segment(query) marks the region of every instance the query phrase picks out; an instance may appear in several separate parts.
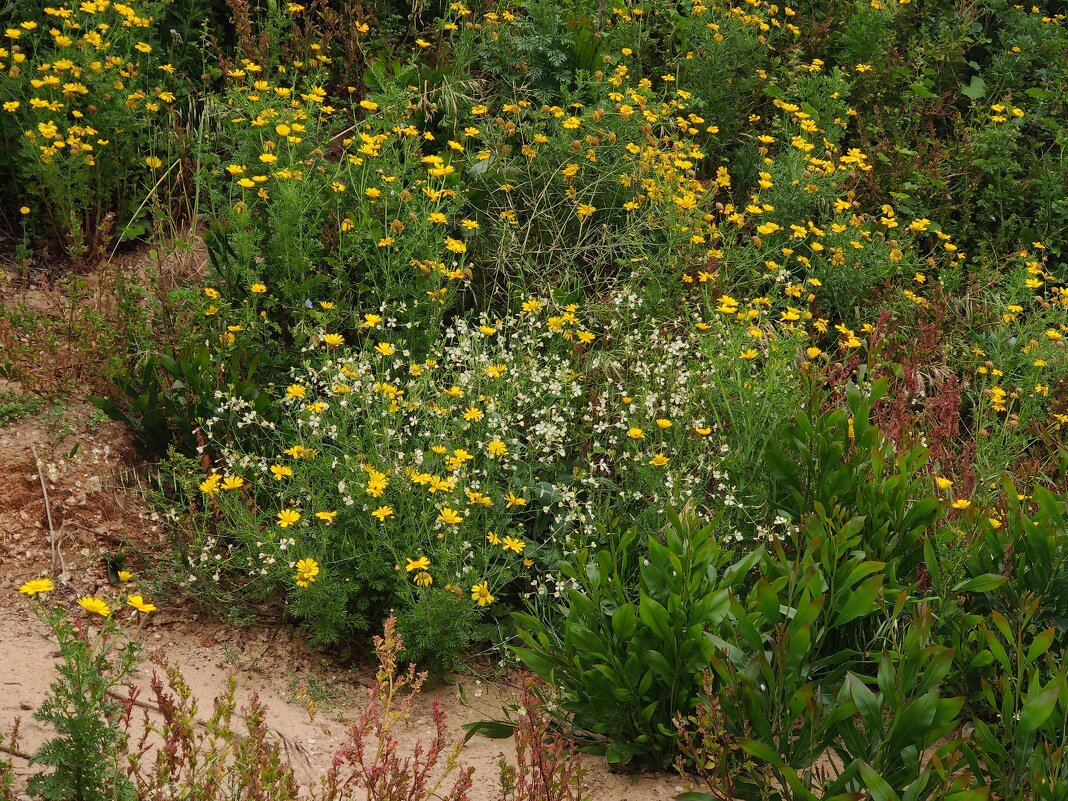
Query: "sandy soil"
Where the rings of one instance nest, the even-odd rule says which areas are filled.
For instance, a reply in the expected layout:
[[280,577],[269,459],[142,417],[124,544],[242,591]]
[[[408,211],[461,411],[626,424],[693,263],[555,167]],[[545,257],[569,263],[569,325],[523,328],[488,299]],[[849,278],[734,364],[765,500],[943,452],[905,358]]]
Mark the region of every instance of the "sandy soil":
[[[43,575],[55,576],[58,587],[50,601],[71,603],[82,594],[111,594],[102,557],[118,549],[143,550],[158,547],[164,535],[162,524],[136,491],[134,447],[122,426],[102,419],[86,404],[73,403],[65,408],[50,409],[0,428],[0,604],[0,731],[7,733],[16,718],[21,718],[20,750],[31,753],[49,733],[31,717],[55,675],[56,650],[16,589],[23,581]],[[302,780],[321,774],[344,739],[346,728],[364,698],[369,674],[338,665],[302,645],[291,629],[283,626],[239,628],[167,609],[166,599],[156,599],[163,611],[150,616],[134,635],[148,650],[163,649],[170,663],[181,670],[204,711],[224,690],[231,675],[237,677],[239,701],[255,690],[268,707],[268,727],[286,746]],[[485,683],[464,675],[454,683],[425,690],[425,701],[440,700],[453,733],[468,721],[502,717],[502,706],[514,702],[519,690],[506,680]],[[610,773],[601,759],[583,757],[592,801],[650,801],[670,798],[681,789],[679,778],[671,775],[631,776]],[[473,801],[494,801],[500,759],[513,756],[511,741],[475,738],[467,745],[461,761],[476,768]],[[411,741],[430,732],[429,703],[423,703],[412,720]],[[152,666],[146,663],[134,679],[146,697]],[[23,759],[12,759],[21,782],[34,770]],[[51,525],[45,512],[42,475],[52,508]],[[34,460],[34,448],[40,458],[40,472]]]

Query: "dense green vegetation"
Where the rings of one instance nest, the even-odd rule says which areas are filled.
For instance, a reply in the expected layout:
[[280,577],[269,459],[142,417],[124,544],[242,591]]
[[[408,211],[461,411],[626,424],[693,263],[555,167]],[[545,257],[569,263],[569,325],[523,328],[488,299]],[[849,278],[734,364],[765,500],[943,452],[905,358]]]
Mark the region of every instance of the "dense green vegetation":
[[[401,7],[335,3],[89,2],[51,7],[15,3],[3,48],[0,184],[21,270],[61,249],[77,272],[140,240],[163,253],[201,231],[211,263],[204,281],[171,289],[118,284],[111,313],[72,311],[64,332],[82,343],[110,343],[97,405],[136,430],[147,452],[164,455],[160,484],[175,525],[176,555],[155,580],[208,606],[249,608],[299,621],[315,644],[360,653],[393,609],[410,659],[445,673],[478,643],[517,659],[553,686],[561,724],[614,762],[679,768],[707,779],[706,798],[1063,799],[1068,780],[1068,495],[1068,267],[1068,23],[1060,5],[883,1],[782,6],[765,2],[521,2]],[[9,374],[31,380],[33,358],[57,341],[56,323],[10,308],[3,323]]]

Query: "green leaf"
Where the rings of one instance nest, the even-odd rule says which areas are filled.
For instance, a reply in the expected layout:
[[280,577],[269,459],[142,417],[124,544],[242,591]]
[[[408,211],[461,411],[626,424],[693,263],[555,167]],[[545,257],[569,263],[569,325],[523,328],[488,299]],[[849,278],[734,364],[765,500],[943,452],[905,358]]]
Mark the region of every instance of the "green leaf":
[[845,581],[841,586],[844,590],[851,587],[858,581],[885,568],[885,563],[876,561],[865,561],[854,567]]
[[747,753],[772,765],[777,766],[783,763],[779,756],[771,747],[764,743],[750,739],[743,739],[740,743],[742,747]]
[[850,672],[845,679],[850,695],[854,701],[861,715],[868,733],[869,738],[881,730],[882,710],[878,698],[866,685],[862,680]]
[[933,726],[938,708],[938,690],[931,690],[908,705],[896,717],[890,728],[888,741],[891,752],[896,753],[910,745],[919,744],[924,746],[928,744],[935,727]]
[[463,739],[465,743],[475,736],[482,736],[491,739],[505,739],[513,736],[517,725],[508,721],[490,720],[483,720],[462,725],[467,733]]
[[673,797],[675,801],[718,801],[717,798],[709,794],[701,792],[692,791],[690,792],[684,792]]
[[611,621],[613,632],[617,640],[621,642],[630,640],[634,634],[638,624],[637,616],[632,605],[626,604],[615,611],[612,615]]
[[1046,687],[1037,693],[1029,692],[1020,713],[1019,724],[1019,733],[1024,734],[1029,734],[1038,730],[1051,715],[1056,707],[1059,688],[1058,676],[1048,683]]
[[634,757],[636,750],[633,746],[616,743],[613,743],[606,748],[605,753],[606,761],[611,764],[624,764],[630,761]]
[[889,784],[869,765],[864,760],[858,761],[859,771],[865,787],[868,790],[873,801],[901,801],[895,793]]
[[917,96],[924,99],[937,99],[938,96],[934,94],[925,86],[919,83],[915,83],[910,87]]
[[971,79],[970,83],[966,86],[961,85],[961,92],[966,96],[973,100],[978,100],[986,95],[986,85],[984,80],[976,74]]
[[757,598],[758,606],[761,612],[768,624],[773,626],[778,622],[780,615],[779,602],[778,597],[774,590],[765,578],[761,578],[758,582],[755,589]]
[[671,627],[669,614],[663,605],[642,592],[639,599],[639,617],[644,624],[649,627],[661,643],[674,643],[675,639]]
[[541,654],[531,649],[514,647],[513,652],[522,663],[544,680],[549,681],[555,667],[553,663]]
[[1025,664],[1029,665],[1050,648],[1053,642],[1056,631],[1055,627],[1050,627],[1036,636],[1029,647],[1026,659]]
[[983,574],[964,581],[959,583],[953,587],[953,592],[968,592],[983,593],[991,591],[998,588],[1007,581],[1007,577],[999,574]]
[[873,613],[877,607],[876,599],[883,582],[883,575],[875,575],[865,581],[849,594],[845,602],[839,610],[832,627],[839,627],[856,619]]

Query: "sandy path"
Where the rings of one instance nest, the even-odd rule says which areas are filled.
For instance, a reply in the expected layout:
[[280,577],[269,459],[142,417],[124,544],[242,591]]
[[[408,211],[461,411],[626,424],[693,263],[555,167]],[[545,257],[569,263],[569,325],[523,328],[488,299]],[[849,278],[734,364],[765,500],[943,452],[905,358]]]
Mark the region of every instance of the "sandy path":
[[[239,701],[255,691],[268,708],[268,725],[278,739],[284,738],[300,779],[306,782],[326,769],[336,749],[344,743],[347,722],[354,718],[368,674],[317,664],[305,657],[295,657],[285,629],[245,629],[223,632],[217,624],[161,618],[161,625],[146,627],[134,637],[148,649],[163,648],[170,662],[179,667],[199,703],[202,717],[210,711],[212,699],[224,691],[230,674],[237,678]],[[24,607],[10,606],[0,612],[0,730],[7,731],[17,716],[21,718],[20,749],[31,753],[49,733],[31,717],[33,708],[43,700],[53,677],[56,649],[44,636],[46,629]],[[448,716],[450,732],[460,737],[463,723],[501,716],[502,705],[515,699],[516,689],[503,683],[483,684],[467,679],[462,682],[467,704],[461,701],[457,686],[441,685],[427,690],[413,717],[411,731],[401,740],[406,744],[430,731],[429,704],[437,699]],[[671,798],[678,790],[678,779],[668,774],[656,776],[628,776],[609,773],[602,759],[583,756],[592,801],[648,801]],[[495,801],[499,760],[513,756],[511,741],[475,737],[466,746],[461,761],[475,767],[475,783],[471,801]],[[297,700],[302,679],[310,687],[329,686],[338,703],[326,703],[315,712]],[[153,666],[144,664],[133,681],[144,690],[141,699],[149,700],[148,684]],[[23,781],[32,770],[24,760],[14,759],[15,770]],[[224,633],[224,642],[214,638]]]

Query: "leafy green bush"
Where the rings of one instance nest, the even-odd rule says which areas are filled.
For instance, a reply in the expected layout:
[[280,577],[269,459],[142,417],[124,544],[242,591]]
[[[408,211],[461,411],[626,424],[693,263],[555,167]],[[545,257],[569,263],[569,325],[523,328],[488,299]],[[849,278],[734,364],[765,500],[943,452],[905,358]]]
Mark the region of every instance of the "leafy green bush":
[[856,545],[863,559],[884,568],[892,588],[911,584],[916,566],[922,562],[924,540],[931,535],[944,510],[923,470],[928,454],[919,446],[899,454],[871,422],[871,409],[884,395],[888,382],[881,380],[873,384],[868,397],[853,383],[845,388],[846,407],[826,411],[817,393],[807,406],[811,411],[801,411],[786,425],[768,452],[768,465],[780,513],[804,526],[806,514],[814,510],[821,516],[833,517],[840,512],[848,519],[856,520]]
[[740,586],[762,554],[757,550],[731,565],[728,554],[715,540],[716,524],[699,526],[692,518],[669,513],[662,543],[656,535],[650,536],[643,556],[638,546],[638,530],[604,531],[608,546],[595,552],[583,551],[560,568],[568,588],[561,595],[558,624],[550,626],[536,616],[514,613],[523,647],[513,649],[521,661],[555,689],[558,704],[574,728],[595,738],[593,744],[603,750],[610,762],[650,764],[665,767],[674,759],[676,734],[672,721],[692,708],[702,676],[715,649],[709,634],[727,622],[730,589]]

